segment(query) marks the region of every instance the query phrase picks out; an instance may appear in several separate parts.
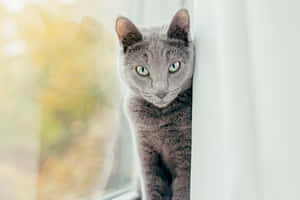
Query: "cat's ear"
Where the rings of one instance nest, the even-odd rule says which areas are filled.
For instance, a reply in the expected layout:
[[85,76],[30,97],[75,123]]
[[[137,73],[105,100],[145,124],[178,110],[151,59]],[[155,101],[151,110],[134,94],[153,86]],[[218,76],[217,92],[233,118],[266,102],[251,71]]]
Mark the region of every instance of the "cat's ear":
[[142,41],[143,38],[141,33],[131,21],[125,17],[118,17],[116,21],[116,31],[120,42],[124,49],[124,52],[126,52],[126,49],[130,46],[138,42]]
[[169,38],[181,40],[187,43],[188,43],[188,37],[190,29],[190,17],[187,9],[182,9],[178,11],[173,18],[168,30],[167,34]]

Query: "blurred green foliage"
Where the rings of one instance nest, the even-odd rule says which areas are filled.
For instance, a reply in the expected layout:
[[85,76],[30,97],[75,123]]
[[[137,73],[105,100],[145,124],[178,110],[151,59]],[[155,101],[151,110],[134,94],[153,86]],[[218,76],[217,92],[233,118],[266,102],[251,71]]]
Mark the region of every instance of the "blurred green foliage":
[[[67,199],[69,194],[76,195],[71,198],[76,200],[75,196],[89,191],[96,181],[100,181],[98,174],[104,173],[107,152],[112,150],[108,148],[116,131],[116,122],[114,116],[117,110],[118,94],[118,83],[115,70],[115,42],[112,33],[106,31],[102,25],[91,17],[84,17],[78,22],[66,13],[51,12],[47,7],[30,5],[15,13],[9,13],[0,4],[0,28],[5,23],[13,27],[15,22],[18,31],[14,37],[9,35],[8,39],[0,35],[0,44],[5,46],[16,41],[21,41],[26,44],[26,48],[22,55],[7,58],[2,53],[2,67],[10,68],[18,62],[25,66],[27,71],[34,71],[34,87],[25,89],[24,94],[33,95],[26,100],[30,101],[30,106],[39,112],[37,118],[27,119],[39,124],[40,160],[38,183],[38,199],[46,200],[55,199]],[[17,114],[21,110],[11,109],[22,107],[22,101],[20,100],[8,110]],[[20,76],[21,80],[13,80],[21,83],[30,82],[31,76]],[[18,170],[22,181],[24,176],[31,176]],[[14,91],[13,84],[11,84],[9,90]],[[26,195],[17,199],[27,199]]]
[[[40,8],[39,12],[43,23],[41,29],[44,31],[33,34],[32,27],[36,28],[32,22],[30,27],[23,27],[22,32],[23,37],[29,43],[31,55],[35,64],[39,67],[40,75],[39,83],[41,91],[40,99],[42,112],[42,125],[40,134],[41,142],[41,157],[59,149],[66,147],[65,143],[70,141],[75,134],[85,134],[89,126],[89,119],[96,113],[100,112],[105,107],[109,107],[115,96],[116,87],[111,87],[109,91],[106,87],[107,85],[116,86],[114,79],[113,55],[114,41],[111,35],[105,32],[102,26],[94,19],[86,17],[79,24],[48,13]],[[107,56],[107,51],[111,53],[109,57],[103,56],[103,52]]]

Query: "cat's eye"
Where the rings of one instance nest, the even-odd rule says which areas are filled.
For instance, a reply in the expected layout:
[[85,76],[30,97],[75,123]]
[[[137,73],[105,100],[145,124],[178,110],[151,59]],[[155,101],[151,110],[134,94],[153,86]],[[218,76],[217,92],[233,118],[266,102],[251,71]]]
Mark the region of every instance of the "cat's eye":
[[141,66],[137,66],[136,69],[136,71],[139,75],[144,76],[148,76],[149,74],[149,72],[145,67]]
[[169,72],[173,73],[177,72],[180,68],[181,63],[178,61],[174,63],[169,66]]

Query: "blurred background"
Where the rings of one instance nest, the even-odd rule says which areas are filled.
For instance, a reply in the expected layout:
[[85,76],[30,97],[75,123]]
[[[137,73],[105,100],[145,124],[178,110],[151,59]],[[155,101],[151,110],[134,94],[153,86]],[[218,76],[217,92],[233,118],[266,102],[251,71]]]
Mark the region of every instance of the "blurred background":
[[128,17],[139,27],[144,26],[168,24],[175,13],[180,7],[191,5],[193,1],[183,0],[162,1],[158,0],[34,0],[0,0],[0,186],[0,200],[66,200],[109,199],[133,190],[135,177],[135,162],[131,134],[122,109],[122,103],[124,99],[124,88],[120,88],[117,70],[117,57],[119,46],[115,32],[115,20],[118,15],[124,15]]
[[[131,159],[131,145],[123,141],[125,147],[116,144],[120,143],[118,135],[120,128],[120,104],[119,85],[116,69],[116,49],[118,45],[113,31],[114,21],[120,5],[117,1],[89,0],[0,0],[0,136],[0,200],[27,200],[38,199],[42,200],[89,199],[101,197],[130,183],[133,163]],[[119,162],[120,158],[127,159],[128,164],[121,171]],[[130,137],[124,123],[122,127],[128,139]],[[121,148],[127,149],[120,154]]]

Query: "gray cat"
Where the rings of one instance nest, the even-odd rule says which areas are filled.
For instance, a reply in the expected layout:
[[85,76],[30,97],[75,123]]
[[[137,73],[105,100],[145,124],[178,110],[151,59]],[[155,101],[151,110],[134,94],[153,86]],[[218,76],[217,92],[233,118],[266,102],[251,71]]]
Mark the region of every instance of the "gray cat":
[[183,8],[177,12],[169,26],[138,30],[132,22],[124,17],[119,17],[116,22],[116,30],[121,44],[122,50],[120,57],[120,74],[122,79],[129,88],[131,92],[127,99],[125,107],[130,122],[135,134],[135,138],[141,170],[141,179],[143,194],[143,199],[150,200],[188,200],[190,188],[191,135],[192,105],[192,84],[194,49],[194,45],[190,39],[189,28],[190,23],[188,11]]

